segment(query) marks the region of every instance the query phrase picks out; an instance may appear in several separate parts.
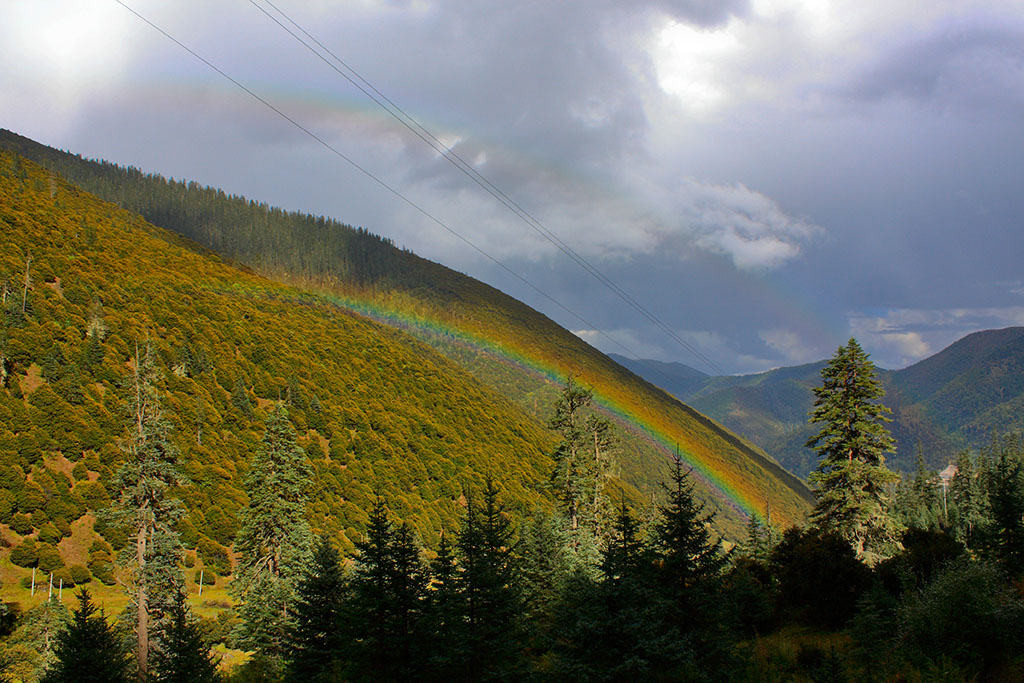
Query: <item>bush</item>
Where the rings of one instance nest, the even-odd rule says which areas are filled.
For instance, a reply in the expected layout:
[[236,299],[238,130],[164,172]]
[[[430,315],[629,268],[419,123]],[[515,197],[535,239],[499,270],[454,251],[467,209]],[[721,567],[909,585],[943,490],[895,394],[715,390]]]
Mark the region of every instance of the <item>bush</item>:
[[203,564],[207,569],[212,570],[219,575],[227,575],[231,573],[231,565],[229,556],[227,550],[214,541],[204,537],[200,539],[198,546],[199,557],[202,559]]
[[21,536],[31,534],[34,528],[30,519],[27,515],[20,513],[12,515],[10,522],[10,528]]
[[870,584],[871,578],[870,570],[858,560],[849,544],[839,536],[814,529],[803,530],[792,528],[785,532],[783,539],[771,554],[770,565],[778,581],[778,607],[781,613],[814,626],[827,629],[840,629],[855,613],[857,600]]
[[79,460],[74,466],[72,470],[72,477],[77,481],[84,481],[88,479],[88,468],[82,460]]
[[921,590],[909,593],[899,605],[897,612],[900,652],[910,661],[921,668],[940,664],[944,658],[980,673],[991,672],[1024,652],[1024,602],[996,567],[990,563],[962,560],[950,564],[938,574],[933,582]]
[[90,582],[92,577],[88,568],[80,564],[70,565],[69,569],[70,575],[75,585],[81,585]]
[[105,585],[113,585],[116,581],[114,573],[114,567],[111,555],[104,551],[100,550],[99,551],[91,552],[88,563],[88,568],[92,573],[95,578]]
[[94,530],[102,536],[115,550],[119,550],[127,544],[128,536],[124,529],[109,523],[101,518],[94,523]]
[[211,586],[216,585],[217,575],[211,570],[205,569],[195,571],[194,577],[195,583],[199,585]]
[[14,501],[14,497],[9,490],[0,488],[0,523],[9,523],[15,506]]
[[38,561],[38,552],[36,542],[30,538],[24,540],[22,543],[12,549],[10,556],[11,562],[17,566],[28,568],[36,565]]
[[37,565],[40,570],[48,573],[64,567],[64,562],[59,551],[55,546],[42,543],[37,544],[37,554],[38,560]]
[[93,541],[88,550],[90,554],[99,552],[100,553],[105,553],[110,554],[112,550],[111,546],[101,539],[97,539]]
[[53,571],[52,576],[54,591],[61,587],[64,589],[74,588],[75,584],[72,575],[67,567],[63,567]]
[[43,543],[52,544],[56,544],[61,540],[63,536],[58,528],[52,523],[52,522],[48,522],[41,527],[37,536],[37,540]]

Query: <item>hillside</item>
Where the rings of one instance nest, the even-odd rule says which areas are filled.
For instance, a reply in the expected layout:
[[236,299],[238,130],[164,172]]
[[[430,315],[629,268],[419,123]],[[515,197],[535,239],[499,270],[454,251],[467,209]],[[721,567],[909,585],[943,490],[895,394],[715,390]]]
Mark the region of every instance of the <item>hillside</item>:
[[403,250],[367,232],[328,219],[288,213],[221,192],[59,152],[7,132],[1,132],[0,146],[16,149],[85,188],[138,213],[268,277],[316,290],[339,304],[416,335],[539,419],[544,419],[561,382],[569,374],[593,389],[603,409],[618,422],[623,438],[619,459],[622,479],[634,487],[654,494],[665,475],[668,459],[676,450],[693,468],[702,494],[719,512],[719,527],[728,535],[739,536],[747,514],[761,511],[769,496],[777,519],[792,523],[802,518],[811,499],[806,487],[758,449],[662,391],[635,376],[541,314],[485,284]]
[[[227,552],[237,529],[237,512],[246,499],[241,482],[272,404],[284,399],[317,476],[310,511],[314,527],[335,532],[345,549],[360,537],[375,490],[385,490],[394,513],[412,524],[427,546],[435,546],[441,529],[455,527],[464,485],[479,487],[488,475],[500,482],[511,505],[547,505],[541,488],[548,475],[554,439],[547,428],[425,344],[319,297],[230,266],[210,251],[86,193],[31,162],[0,151],[0,282],[3,286],[3,317],[0,329],[0,531],[6,544],[15,545],[28,536],[60,549],[64,564],[86,564],[93,540],[95,515],[110,500],[109,482],[122,457],[118,444],[125,435],[123,386],[137,344],[151,343],[161,359],[163,382],[160,390],[189,485],[179,492],[190,512],[181,526],[185,544],[219,574],[230,570]],[[99,525],[102,535],[115,549],[125,541],[120,531]]]
[[[879,376],[888,393],[884,401],[893,411],[893,421],[889,427],[897,441],[897,452],[889,464],[904,471],[913,470],[918,443],[923,447],[926,463],[939,470],[953,460],[959,448],[985,446],[994,435],[1024,431],[1024,327],[979,332],[964,337],[937,354],[899,371],[879,370]],[[703,376],[684,365],[637,361],[616,357],[620,363],[667,389],[679,392],[675,395],[766,450],[790,471],[805,477],[816,465],[815,455],[803,446],[813,431],[806,421],[813,402],[812,388],[820,384],[820,370],[825,361],[794,367],[781,368],[758,374],[728,378]]]

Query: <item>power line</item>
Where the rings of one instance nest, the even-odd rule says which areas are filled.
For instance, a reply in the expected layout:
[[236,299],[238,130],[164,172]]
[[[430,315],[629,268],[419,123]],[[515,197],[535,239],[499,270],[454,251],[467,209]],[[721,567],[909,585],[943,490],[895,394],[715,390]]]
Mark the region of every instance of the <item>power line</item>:
[[634,352],[618,341],[610,337],[586,319],[557,300],[522,275],[513,270],[480,247],[395,188],[349,157],[252,90],[237,80],[138,12],[120,0],[114,0],[120,5],[215,72],[255,99],[283,119],[369,178],[434,223],[441,227],[511,275],[603,337],[623,350],[629,355],[637,357]]
[[728,375],[721,368],[681,336],[564,241],[456,153],[410,115],[270,0],[262,0],[270,7],[342,67],[343,71],[309,43],[271,14],[255,0],[248,0],[251,4],[327,65],[404,126],[466,176],[503,205],[533,230],[555,245],[559,250],[669,337],[704,363],[718,375]]

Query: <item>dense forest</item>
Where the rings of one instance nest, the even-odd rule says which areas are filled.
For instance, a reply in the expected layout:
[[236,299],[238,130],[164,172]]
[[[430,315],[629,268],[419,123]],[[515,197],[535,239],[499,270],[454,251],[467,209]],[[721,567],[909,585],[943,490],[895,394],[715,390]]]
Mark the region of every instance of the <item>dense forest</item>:
[[716,511],[716,527],[731,539],[742,535],[747,515],[759,512],[770,498],[777,517],[791,523],[803,517],[811,500],[807,486],[750,443],[629,372],[545,316],[488,285],[394,247],[388,241],[336,221],[282,211],[216,190],[104,162],[86,160],[39,144],[8,131],[0,130],[0,147],[17,151],[83,188],[140,215],[156,225],[173,230],[235,262],[242,263],[265,276],[319,292],[333,301],[417,336],[541,422],[557,392],[551,379],[573,375],[595,391],[595,406],[618,421],[620,428],[619,478],[650,497],[669,473],[675,452],[696,468],[693,474],[698,492]]

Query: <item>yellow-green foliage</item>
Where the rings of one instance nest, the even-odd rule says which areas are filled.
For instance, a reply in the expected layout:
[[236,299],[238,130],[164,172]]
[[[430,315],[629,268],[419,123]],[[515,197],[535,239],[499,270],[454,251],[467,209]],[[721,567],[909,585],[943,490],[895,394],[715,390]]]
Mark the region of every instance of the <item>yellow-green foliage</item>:
[[[109,480],[120,463],[119,439],[125,434],[123,401],[119,387],[137,343],[153,342],[165,369],[160,390],[190,484],[179,491],[190,512],[182,525],[183,539],[212,562],[227,562],[222,548],[231,544],[245,498],[240,482],[262,432],[262,421],[274,401],[285,400],[317,476],[309,510],[314,527],[339,533],[343,546],[350,548],[364,524],[374,490],[382,490],[397,516],[412,523],[428,546],[435,545],[441,528],[454,526],[464,485],[478,486],[488,474],[501,481],[511,504],[535,505],[544,501],[538,486],[548,475],[553,438],[545,427],[424,344],[307,293],[229,266],[198,246],[69,185],[42,168],[9,153],[0,153],[0,284],[7,282],[2,333],[7,383],[0,391],[0,500],[31,534],[55,544],[78,518],[107,504]],[[255,416],[251,421],[231,398],[238,377]],[[99,569],[110,558],[101,550],[73,561]],[[25,264],[30,255],[26,314],[21,313]],[[100,526],[106,539],[117,548],[117,532]]]

